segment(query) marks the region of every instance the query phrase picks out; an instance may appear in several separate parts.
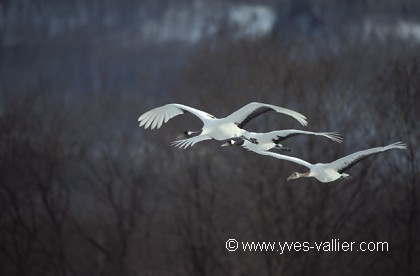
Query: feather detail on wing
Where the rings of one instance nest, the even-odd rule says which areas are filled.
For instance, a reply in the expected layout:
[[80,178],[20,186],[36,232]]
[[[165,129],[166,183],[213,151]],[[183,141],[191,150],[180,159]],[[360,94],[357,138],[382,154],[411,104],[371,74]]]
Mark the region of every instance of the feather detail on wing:
[[342,143],[343,142],[343,138],[341,134],[336,132],[324,132],[316,133],[315,131],[314,135],[319,135],[327,138],[338,143]]
[[179,104],[173,103],[175,104],[169,104],[155,108],[151,110],[146,112],[140,116],[138,120],[140,124],[139,125],[141,128],[143,125],[146,130],[149,127],[159,129],[163,123],[165,123],[174,117],[188,112],[196,116],[204,122],[204,120],[214,118],[214,116],[200,110],[187,106]]
[[192,146],[197,143],[206,140],[211,140],[212,138],[208,136],[204,135],[199,135],[190,138],[181,140],[177,140],[172,142],[171,143],[172,146],[177,147],[182,149],[186,149],[187,147]]
[[302,134],[303,133],[294,132],[290,132],[285,135],[285,133],[277,133],[276,135],[275,131],[273,134],[273,138],[271,140],[276,144],[280,144],[280,142],[292,137],[297,136]]
[[255,138],[257,141],[266,142],[271,141],[276,144],[278,144],[283,141],[289,138],[300,135],[304,134],[305,135],[313,135],[322,136],[330,139],[336,142],[341,143],[343,140],[341,134],[334,132],[315,132],[307,131],[292,129],[286,130],[278,130],[265,133],[258,133],[250,132],[248,136]]
[[372,155],[392,149],[407,149],[407,147],[404,143],[400,142],[397,142],[384,147],[377,147],[360,151],[357,152],[346,156],[335,161],[331,163],[330,162],[330,167],[336,170],[340,173],[342,173],[347,170],[349,169],[362,160]]
[[268,104],[261,103],[253,102],[246,105],[225,118],[234,122],[241,128],[254,118],[260,115],[270,111],[274,111],[285,114],[291,116],[297,120],[303,125],[305,126],[307,125],[307,121],[305,116],[295,111],[289,109]]
[[269,151],[261,151],[253,150],[252,147],[248,147],[247,145],[251,142],[246,142],[243,147],[258,154],[263,155],[270,156],[275,158],[292,162],[306,167],[310,169],[313,165],[310,163],[306,161],[295,157],[289,156],[284,155],[276,153]]
[[285,130],[273,131],[269,133],[269,134],[273,136],[272,141],[277,144],[281,142],[282,141],[295,136],[302,135],[311,135],[322,136],[327,138],[333,141],[340,143],[343,141],[342,135],[336,132],[315,132],[290,129],[292,130]]

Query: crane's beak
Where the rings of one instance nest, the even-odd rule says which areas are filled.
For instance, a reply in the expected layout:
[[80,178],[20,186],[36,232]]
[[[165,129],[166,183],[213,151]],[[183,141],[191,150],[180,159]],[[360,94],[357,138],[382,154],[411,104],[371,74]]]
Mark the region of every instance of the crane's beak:
[[231,145],[227,142],[223,144],[222,143],[221,147],[225,147]]
[[292,175],[288,177],[287,180],[288,181],[292,179]]

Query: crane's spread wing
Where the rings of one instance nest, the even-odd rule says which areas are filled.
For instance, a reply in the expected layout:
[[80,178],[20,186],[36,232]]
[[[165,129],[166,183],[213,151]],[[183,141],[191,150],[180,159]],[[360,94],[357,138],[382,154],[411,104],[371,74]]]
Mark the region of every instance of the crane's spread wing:
[[155,126],[158,130],[164,122],[165,123],[172,118],[178,115],[183,114],[187,112],[192,113],[204,122],[204,120],[214,118],[214,116],[200,110],[187,106],[180,104],[173,103],[162,106],[158,107],[146,112],[140,116],[138,120],[141,128],[143,125],[146,130],[150,125],[153,130]]
[[211,140],[212,138],[208,136],[204,135],[199,135],[190,138],[181,140],[177,140],[172,142],[171,143],[172,146],[185,149],[190,146],[192,146],[197,143],[206,140]]
[[346,156],[335,161],[330,163],[329,166],[330,167],[336,170],[340,173],[342,173],[350,168],[362,160],[372,155],[392,149],[407,149],[407,145],[401,142],[397,142],[384,147],[377,147],[360,151],[357,152]]
[[274,111],[285,114],[291,116],[297,120],[303,125],[305,126],[307,125],[307,121],[305,116],[295,111],[289,109],[268,104],[253,102],[246,105],[233,113],[226,118],[234,122],[241,128],[254,118],[260,115],[270,111]]
[[304,134],[307,135],[313,135],[322,136],[332,140],[336,142],[341,143],[343,140],[342,135],[336,132],[315,132],[299,130],[291,129],[289,130],[283,130],[273,131],[265,134],[269,136],[269,137],[275,144],[279,144],[280,142],[289,138],[292,137]]
[[261,155],[265,155],[273,157],[279,159],[288,161],[293,162],[311,169],[312,164],[308,162],[301,159],[295,157],[289,156],[284,155],[268,151],[255,150],[251,147],[247,147],[248,143],[251,144],[250,142],[246,141],[245,142],[243,146],[244,148],[259,154]]

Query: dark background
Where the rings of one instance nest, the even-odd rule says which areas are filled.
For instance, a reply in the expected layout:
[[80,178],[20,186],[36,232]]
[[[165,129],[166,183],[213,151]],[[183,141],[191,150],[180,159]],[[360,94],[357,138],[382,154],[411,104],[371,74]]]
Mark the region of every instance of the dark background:
[[[198,1],[36,0],[2,0],[0,4],[0,275],[420,275],[419,181],[420,31],[420,2],[415,0],[284,1]],[[295,164],[254,154],[238,148],[220,148],[220,141],[205,141],[183,151],[169,145],[181,131],[200,129],[200,121],[190,115],[176,117],[156,132],[138,128],[137,117],[151,108],[172,102],[183,103],[222,117],[252,101],[259,101],[294,109],[309,117],[308,131],[340,131],[345,139],[342,145],[314,136],[292,138],[283,144],[293,149],[290,154],[314,163],[331,161],[355,151],[402,141],[409,145],[409,151],[395,150],[369,158],[351,169],[352,180],[322,183],[313,179],[285,180],[292,172],[306,170]],[[351,242],[387,241],[389,252],[304,252],[292,253],[227,251],[224,244],[229,237],[244,241],[282,241],[319,242],[334,239]],[[264,131],[292,128],[303,129],[296,121],[283,115],[267,113],[248,124],[247,130]]]

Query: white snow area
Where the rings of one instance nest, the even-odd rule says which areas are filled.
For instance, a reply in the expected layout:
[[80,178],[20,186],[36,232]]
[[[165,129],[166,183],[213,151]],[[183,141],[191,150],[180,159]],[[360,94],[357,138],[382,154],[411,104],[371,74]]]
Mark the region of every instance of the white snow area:
[[234,30],[233,37],[238,38],[249,37],[249,38],[261,36],[270,32],[274,24],[275,18],[275,12],[271,8],[260,5],[232,5],[228,8],[225,6],[209,5],[200,1],[196,1],[190,6],[175,6],[167,10],[161,18],[151,18],[141,25],[141,31],[142,39],[156,42],[177,41],[191,43],[195,43],[204,38],[207,38],[226,28]]
[[363,28],[365,38],[370,38],[368,37],[373,36],[381,40],[385,40],[391,37],[400,39],[404,40],[408,40],[416,43],[420,43],[420,23],[405,21],[401,20],[395,23],[391,24],[387,24],[375,22],[371,20],[365,20]]
[[268,33],[272,30],[276,17],[275,12],[271,9],[267,7],[261,6],[241,5],[243,6],[235,6],[230,9],[228,18],[231,24],[237,27],[237,31],[235,35],[238,37],[251,37],[260,36]]

